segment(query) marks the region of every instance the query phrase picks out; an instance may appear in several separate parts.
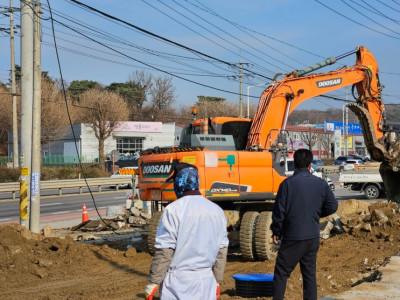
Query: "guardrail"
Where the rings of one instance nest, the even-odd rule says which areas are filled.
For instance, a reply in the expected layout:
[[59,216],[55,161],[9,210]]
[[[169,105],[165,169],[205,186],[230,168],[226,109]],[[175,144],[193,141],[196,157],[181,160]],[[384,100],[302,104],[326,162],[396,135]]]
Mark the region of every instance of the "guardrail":
[[[70,180],[62,180],[40,181],[40,190],[51,190],[58,189],[58,195],[61,196],[62,194],[62,189],[69,188],[79,188],[79,193],[82,194],[83,188],[87,187],[86,183],[84,179],[74,179]],[[121,177],[113,178],[109,177],[101,178],[90,178],[86,179],[89,187],[96,187],[98,192],[102,192],[101,191],[102,186],[115,186],[117,191],[121,185],[132,184],[132,177],[128,175],[125,177]],[[0,193],[12,193],[12,198],[15,199],[16,197],[16,192],[20,191],[20,182],[12,182],[10,183],[0,183]]]

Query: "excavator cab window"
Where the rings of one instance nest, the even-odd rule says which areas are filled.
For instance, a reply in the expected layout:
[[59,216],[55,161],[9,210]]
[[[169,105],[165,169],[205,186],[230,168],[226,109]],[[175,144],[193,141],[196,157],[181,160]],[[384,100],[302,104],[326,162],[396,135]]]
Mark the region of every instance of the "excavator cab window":
[[251,122],[233,121],[229,122],[227,122],[220,125],[218,125],[222,128],[218,128],[221,134],[224,135],[232,135],[234,140],[236,150],[244,150],[246,146],[247,142],[247,138],[249,130],[250,130]]

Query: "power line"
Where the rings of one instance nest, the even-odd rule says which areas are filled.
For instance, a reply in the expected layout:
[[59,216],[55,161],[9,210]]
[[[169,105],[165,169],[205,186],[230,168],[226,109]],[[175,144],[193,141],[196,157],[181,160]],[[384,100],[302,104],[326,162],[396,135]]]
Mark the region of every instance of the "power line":
[[346,16],[343,14],[332,8],[318,0],[313,0],[315,1],[321,5],[332,11],[346,19],[363,27],[380,34],[396,39],[400,39],[400,37],[396,37],[382,32],[367,26]]
[[[397,12],[400,12],[400,10],[397,9],[380,0],[376,0],[376,1],[389,8],[390,9],[391,9]],[[398,4],[397,1],[396,3]]]
[[153,66],[149,64],[134,58],[102,43],[84,34],[79,32],[67,25],[59,21],[55,20],[53,20],[53,21],[58,23],[63,26],[64,26],[77,33],[82,35],[96,43],[97,43],[102,46],[133,60],[146,66],[158,71],[169,75],[191,83],[212,89],[236,95],[241,95],[238,93],[222,89],[208,85],[194,81],[172,73]]
[[357,9],[352,6],[344,1],[345,0],[341,0],[344,4],[348,6],[360,14],[365,17],[369,20],[378,25],[394,33],[399,35],[399,33],[381,24],[370,18],[361,12]]
[[[151,4],[144,0],[141,1],[145,3],[162,14],[173,20],[182,26],[190,30],[195,33],[204,38],[210,42],[222,48],[227,51],[237,55],[237,53],[232,50],[209,38],[202,34],[179,21],[165,13],[166,12],[162,11]],[[227,42],[236,47],[237,46],[233,44],[225,39],[224,39],[217,35],[220,38]],[[165,4],[162,2],[160,2],[172,10],[176,11],[169,6]],[[274,72],[270,70],[266,69],[264,69],[273,74],[274,74]],[[206,29],[205,28],[197,23],[195,23],[204,29]],[[254,62],[248,59],[247,60],[255,64]],[[187,17],[180,14],[184,17],[187,18]]]
[[[103,35],[106,37],[105,39],[111,41],[115,41],[116,43],[120,43],[133,47],[142,51],[145,52],[158,55],[154,53],[163,53],[160,55],[174,56],[176,56],[172,54],[164,53],[152,50],[133,44],[128,41],[124,40],[124,42],[121,42],[118,37],[115,37],[115,35],[106,34],[95,28],[91,26],[83,24],[73,20],[69,17],[61,16],[62,17],[67,20],[71,22],[84,27],[90,30],[97,32],[96,36],[100,38],[104,39]],[[198,61],[209,62],[203,58],[202,58]],[[225,71],[230,72],[230,71],[223,68],[217,67]],[[195,58],[184,57],[187,59],[190,59],[195,60]],[[189,66],[195,69],[200,69],[195,67],[191,66]],[[79,30],[75,27],[72,27],[77,31]],[[89,34],[93,34],[91,32],[85,31]],[[182,64],[183,63],[177,62],[175,59],[174,63],[175,62]],[[180,58],[183,56],[177,56],[176,57]],[[55,14],[60,16],[60,15],[56,13]]]
[[[226,34],[232,38],[242,43],[249,48],[250,48],[286,66],[290,68],[294,69],[294,67],[287,64],[286,63],[274,58],[271,56],[263,52],[249,44],[226,31],[213,24],[209,21],[203,18],[197,14],[193,12],[187,8],[183,6],[176,1],[172,0],[173,2],[187,11],[199,18],[203,21],[212,26],[218,29]],[[171,9],[175,11],[192,22],[208,31],[209,32],[215,35],[234,46],[238,47],[242,51],[251,55],[275,67],[280,70],[282,70],[280,67],[276,66],[265,60],[251,53],[245,49],[242,48],[221,37],[215,33],[207,29],[193,20],[178,12],[176,10],[164,3],[160,0],[157,0],[161,3],[162,3]]]
[[281,51],[269,45],[250,34],[247,31],[263,36],[267,38],[278,42],[285,45],[320,58],[326,58],[324,57],[319,55],[291,44],[283,41],[276,38],[254,30],[227,19],[223,17],[214,11],[209,8],[199,1],[197,0],[193,0],[195,1],[204,8],[202,8],[192,3],[187,0],[183,0],[190,4],[196,7],[225,21],[229,23],[238,29],[262,43],[266,46],[291,59],[303,65],[305,65],[304,64],[285,54]]
[[[121,39],[122,40],[126,42],[122,43],[134,47],[138,49],[141,49],[146,52],[146,49],[140,46],[134,45],[128,41],[125,40],[108,33],[106,34],[102,31],[90,25],[84,23],[71,17],[64,14],[60,14],[54,13],[57,15],[73,23],[88,29],[88,30],[95,31],[98,34],[94,34],[102,39],[104,34],[106,36],[106,40],[113,41],[118,42],[116,43],[121,43]],[[225,71],[230,72],[230,70],[227,70],[219,66],[215,65],[212,61],[208,61],[203,58],[197,54],[195,53],[196,56],[199,56],[202,61],[210,63],[216,67]],[[73,3],[76,6],[98,16],[99,16],[98,14],[96,14],[89,10],[83,7],[77,5]],[[100,16],[100,17],[117,24],[122,26],[121,24],[108,19],[101,15]],[[148,52],[154,52],[154,50],[149,50],[148,48]],[[132,30],[133,29],[127,26],[123,26],[128,28]],[[88,33],[89,34],[93,34],[89,31]],[[144,35],[146,34],[139,32],[140,33]],[[150,36],[150,38],[152,38],[157,39],[155,38]],[[165,43],[167,43],[164,41],[160,41]],[[74,29],[78,30],[77,28]],[[134,31],[138,32],[137,30]]]
[[[77,4],[87,8],[95,12],[113,20],[120,22],[126,25],[136,29],[150,36],[152,36],[176,46],[186,50],[203,56],[214,60],[227,65],[233,68],[237,68],[235,64],[227,62],[223,60],[194,49],[179,43],[173,41],[169,39],[154,33],[128,22],[92,7],[76,0],[69,0]],[[259,74],[253,72],[249,70],[245,70],[253,74],[266,79],[272,80],[272,78]]]
[[364,0],[361,0],[362,2],[370,8],[368,8],[360,4],[355,2],[354,0],[349,0],[352,2],[357,5],[361,6],[362,7],[366,10],[370,11],[370,12],[378,15],[385,18],[390,20],[399,25],[400,23],[400,22],[396,20],[389,17],[381,12],[376,8],[372,6]]
[[[187,75],[192,76],[205,76],[212,77],[216,78],[216,77],[232,79],[236,79],[236,76],[225,74],[217,74],[208,72],[199,68],[178,62],[175,60],[170,60],[190,67],[198,70],[205,73],[204,75],[201,74],[189,73],[191,71],[180,72],[176,72],[173,74]],[[81,55],[95,59],[97,59],[108,62],[123,65],[129,65],[110,59],[103,58],[90,54],[85,54],[75,50],[65,47],[58,46],[61,49],[79,55]],[[142,51],[147,52],[153,55],[157,55],[157,51],[146,51],[146,49],[140,46],[134,45],[132,46],[139,49]],[[87,48],[107,54],[112,54],[100,50],[89,47],[85,45],[85,50]],[[115,40],[114,36],[107,35],[107,40]],[[102,39],[104,37],[100,33],[96,35]],[[87,29],[96,30],[85,25],[84,27],[89,28]],[[122,44],[126,44],[130,46],[132,45],[128,42],[126,42]],[[81,36],[75,35],[71,36],[83,38]],[[67,40],[61,39],[68,42],[78,44]],[[70,17],[65,19],[71,21]],[[78,29],[74,28],[77,33]],[[201,61],[206,62],[203,58]],[[176,69],[178,68],[171,67],[170,68]],[[179,59],[183,56],[178,56]],[[76,23],[75,20],[71,22]],[[190,59],[194,58],[184,57]],[[97,29],[96,32],[100,32]],[[153,63],[152,66],[156,66]],[[72,34],[67,34],[70,35]]]

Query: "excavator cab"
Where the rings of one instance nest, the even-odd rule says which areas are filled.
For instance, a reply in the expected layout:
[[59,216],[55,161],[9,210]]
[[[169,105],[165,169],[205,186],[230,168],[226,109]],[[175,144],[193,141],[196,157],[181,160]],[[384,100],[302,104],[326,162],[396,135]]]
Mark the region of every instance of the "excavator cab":
[[251,125],[251,119],[223,117],[218,117],[216,118],[210,118],[200,119],[184,127],[180,139],[181,141],[179,147],[203,147],[209,150],[244,150],[246,146],[248,133]]

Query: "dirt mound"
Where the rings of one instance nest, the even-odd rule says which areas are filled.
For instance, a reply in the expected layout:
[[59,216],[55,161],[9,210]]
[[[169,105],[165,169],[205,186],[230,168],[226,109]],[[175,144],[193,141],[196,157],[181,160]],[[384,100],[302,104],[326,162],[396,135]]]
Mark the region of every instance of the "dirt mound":
[[356,211],[340,217],[342,223],[346,232],[356,237],[361,237],[372,242],[382,239],[391,243],[393,243],[398,236],[398,230],[400,226],[400,215],[398,205],[395,203],[388,203],[383,201],[379,201],[369,206],[367,210]]
[[[0,287],[2,299],[111,299],[143,299],[152,257],[146,251],[146,239],[136,242],[139,238],[133,242],[132,236],[116,235],[112,233],[104,233],[103,239],[90,241],[97,244],[91,244],[75,241],[84,239],[85,234],[92,237],[93,233],[79,233],[65,230],[62,237],[46,237],[31,232],[17,224],[0,225]],[[344,230],[342,234],[335,234],[325,240],[321,240],[321,246],[318,254],[317,275],[319,297],[345,291],[362,282],[379,278],[379,267],[387,262],[389,258],[400,252],[400,214],[397,205],[384,202],[378,202],[372,205],[361,201],[350,200],[340,203],[338,213]],[[235,283],[231,275],[239,273],[273,273],[275,261],[257,262],[244,262],[236,249],[230,249],[227,266],[221,286],[221,299],[242,299],[235,295]],[[290,299],[302,299],[302,284],[300,271],[298,266],[288,281],[286,296]]]
[[340,216],[344,216],[355,213],[359,213],[364,211],[368,211],[368,207],[370,206],[370,203],[363,201],[353,199],[349,199],[340,203],[339,204],[336,214]]
[[[132,247],[123,251],[117,250],[107,245],[94,245],[78,243],[68,236],[64,238],[46,237],[33,233],[17,224],[0,225],[0,272],[6,276],[0,276],[0,288],[3,299],[24,299],[28,297],[32,299],[110,299],[117,297],[128,299],[127,294],[134,291],[129,288],[114,289],[113,285],[116,281],[130,287],[130,282],[134,285],[140,283],[141,290],[146,283],[149,267],[150,255],[146,253],[139,253]],[[136,298],[131,293],[130,298]]]

